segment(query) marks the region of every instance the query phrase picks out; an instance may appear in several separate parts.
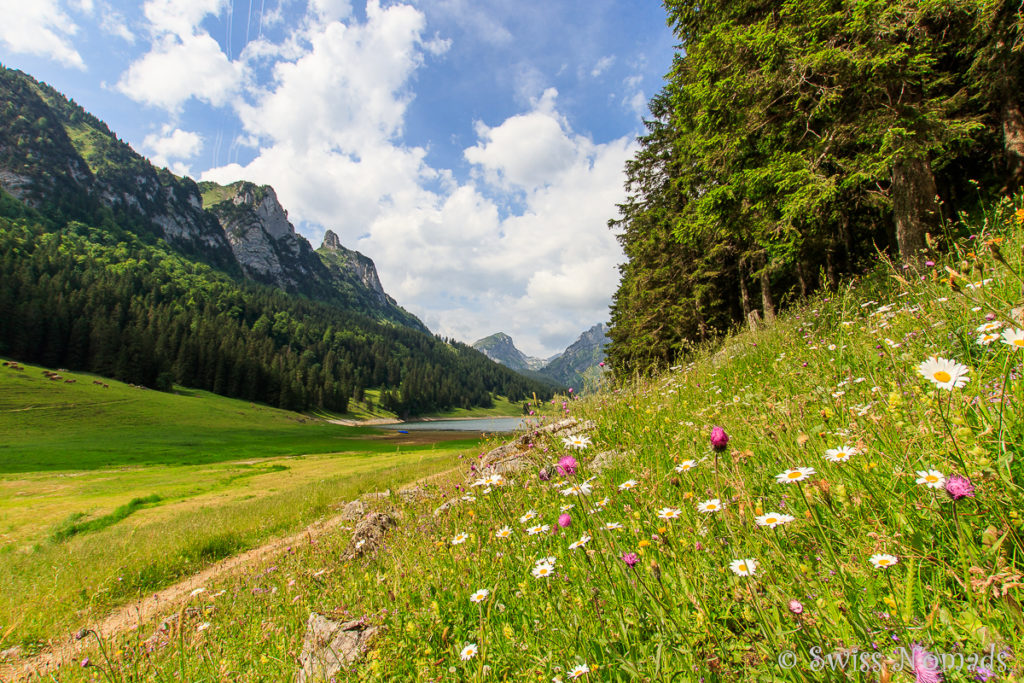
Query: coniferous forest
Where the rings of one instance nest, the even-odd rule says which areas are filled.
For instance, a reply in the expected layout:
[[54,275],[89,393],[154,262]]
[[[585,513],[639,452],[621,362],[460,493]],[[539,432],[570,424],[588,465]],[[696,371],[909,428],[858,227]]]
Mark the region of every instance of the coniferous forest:
[[820,287],[834,287],[842,275],[860,272],[882,252],[913,268],[944,247],[958,217],[998,193],[1018,187],[1024,174],[1024,145],[1022,19],[1019,3],[1001,0],[799,0],[788,2],[692,2],[666,0],[667,19],[680,45],[662,91],[653,98],[640,150],[627,166],[627,199],[612,222],[628,258],[613,305],[610,356],[619,371],[647,371],[671,364],[740,323],[772,318],[778,309]]

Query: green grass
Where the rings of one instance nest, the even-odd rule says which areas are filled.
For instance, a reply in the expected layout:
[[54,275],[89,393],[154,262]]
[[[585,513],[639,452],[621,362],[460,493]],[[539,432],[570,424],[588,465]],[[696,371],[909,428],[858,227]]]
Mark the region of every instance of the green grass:
[[[594,421],[589,449],[569,452],[560,439],[538,437],[532,450],[537,470],[568,454],[579,458],[579,473],[547,483],[528,470],[435,518],[430,512],[439,500],[466,493],[449,484],[434,487],[427,501],[401,504],[404,523],[388,535],[387,550],[346,564],[336,559],[349,540],[344,530],[279,561],[208,588],[173,637],[162,636],[151,654],[139,644],[154,628],[107,643],[119,656],[93,658],[111,680],[289,680],[310,611],[366,620],[383,628],[367,657],[346,674],[346,680],[567,680],[574,667],[587,666],[583,680],[913,681],[905,658],[915,643],[940,657],[950,682],[987,676],[971,666],[987,663],[1001,682],[1023,679],[1024,581],[1024,349],[997,340],[979,343],[981,325],[998,322],[1001,331],[1024,327],[1014,310],[1020,303],[1024,211],[1008,203],[994,209],[938,266],[906,271],[882,265],[867,277],[822,295],[755,332],[743,331],[678,368],[654,378],[621,378],[618,388],[569,404],[573,416]],[[965,385],[948,391],[922,376],[919,366],[934,354],[968,367]],[[958,499],[918,481],[928,470],[969,477],[976,495]],[[591,469],[593,453],[617,449],[624,458],[598,474]],[[101,671],[67,666],[60,681],[87,680]],[[727,448],[713,451],[708,436],[719,425],[731,436]],[[778,476],[799,466],[815,470],[800,481],[779,484]],[[536,577],[536,562],[555,557],[553,577]],[[757,523],[771,513],[793,517],[774,529]],[[984,246],[999,237],[1008,266]],[[853,453],[844,462],[827,459],[830,449]],[[567,504],[571,523],[563,530],[556,521]],[[459,654],[472,642],[480,652],[466,661]],[[561,494],[586,480],[592,492]],[[883,554],[896,559],[884,569],[871,561]],[[546,532],[527,534],[533,523],[550,525]],[[479,604],[469,599],[479,589],[490,591]],[[752,575],[730,569],[743,562]],[[714,499],[721,509],[701,512]],[[511,538],[495,537],[507,525]]]

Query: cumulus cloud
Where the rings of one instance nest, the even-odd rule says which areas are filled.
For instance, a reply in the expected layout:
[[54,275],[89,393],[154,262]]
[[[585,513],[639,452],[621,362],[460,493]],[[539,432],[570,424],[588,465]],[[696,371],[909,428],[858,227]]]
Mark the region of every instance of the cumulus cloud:
[[[155,133],[145,136],[142,148],[151,152],[150,159],[155,165],[168,167],[180,175],[187,175],[187,165],[180,162],[191,159],[198,155],[202,149],[203,143],[202,137],[197,133],[176,128],[172,130],[170,125],[164,125],[159,133]],[[174,169],[186,169],[186,173],[182,173]]]
[[[57,0],[0,0],[0,42],[13,52],[47,57],[70,67],[85,70],[86,65],[69,38],[78,32],[78,27],[60,7]],[[84,5],[79,8],[84,10]]]

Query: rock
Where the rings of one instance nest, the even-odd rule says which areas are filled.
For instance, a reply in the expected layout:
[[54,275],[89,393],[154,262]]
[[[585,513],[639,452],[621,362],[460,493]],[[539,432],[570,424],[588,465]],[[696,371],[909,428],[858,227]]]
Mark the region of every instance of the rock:
[[368,627],[360,620],[345,622],[334,621],[316,613],[311,613],[307,622],[307,628],[299,661],[300,668],[295,679],[297,683],[312,683],[318,681],[329,681],[345,667],[361,658],[368,642],[377,633],[378,627],[372,626]]
[[449,509],[455,505],[459,502],[460,498],[456,497],[449,500],[444,503],[440,506],[434,510],[433,514],[435,517],[438,516]]
[[345,505],[341,514],[342,519],[346,521],[355,521],[364,516],[366,512],[364,503],[360,500],[355,500]]
[[[544,426],[520,436],[514,441],[494,449],[484,456],[480,463],[479,472],[504,474],[520,470],[537,468],[539,463],[535,462],[536,457],[530,447],[541,435],[553,435],[570,436],[591,430],[597,425],[592,421],[580,422],[574,418],[568,418]],[[477,478],[472,476],[467,479]]]
[[403,488],[397,492],[399,497],[408,502],[412,502],[427,497],[426,491],[422,488],[414,485],[410,485]]
[[395,520],[389,514],[381,512],[373,512],[366,515],[359,523],[354,530],[348,546],[342,555],[342,560],[352,560],[379,547],[384,539],[384,534],[387,529],[396,525]]
[[595,475],[607,468],[614,466],[623,460],[625,456],[622,452],[614,450],[600,452],[592,462],[590,468]]
[[360,499],[366,501],[371,501],[385,499],[390,498],[391,494],[390,489],[383,492],[374,492],[363,494]]
[[22,646],[14,646],[1,651],[0,652],[0,661],[12,660],[15,659],[20,658],[22,650]]

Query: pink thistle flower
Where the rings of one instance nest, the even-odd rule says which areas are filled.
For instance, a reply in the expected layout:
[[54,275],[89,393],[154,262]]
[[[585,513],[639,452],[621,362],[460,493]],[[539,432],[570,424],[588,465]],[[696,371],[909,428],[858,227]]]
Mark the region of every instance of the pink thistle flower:
[[941,672],[937,666],[938,662],[936,657],[930,653],[920,644],[914,643],[912,646],[912,652],[913,668],[915,676],[915,683],[938,683],[943,680]]
[[729,438],[724,429],[717,426],[712,429],[710,440],[712,447],[717,451],[723,450],[728,445]]
[[621,556],[622,561],[629,567],[632,568],[639,562],[639,556],[635,553],[623,553]]
[[576,473],[578,467],[578,463],[574,457],[566,455],[559,460],[557,467],[558,471],[561,476],[570,476]]
[[974,487],[968,478],[958,475],[953,475],[946,481],[945,488],[946,492],[954,501],[959,500],[965,497],[975,497]]
[[565,528],[571,526],[571,516],[567,513],[562,513],[558,519],[558,523],[559,527]]
[[798,615],[802,613],[804,610],[802,603],[795,599],[791,599],[788,603],[788,607],[791,612]]

